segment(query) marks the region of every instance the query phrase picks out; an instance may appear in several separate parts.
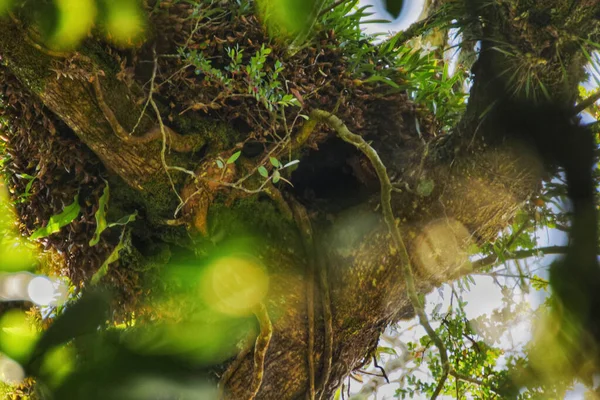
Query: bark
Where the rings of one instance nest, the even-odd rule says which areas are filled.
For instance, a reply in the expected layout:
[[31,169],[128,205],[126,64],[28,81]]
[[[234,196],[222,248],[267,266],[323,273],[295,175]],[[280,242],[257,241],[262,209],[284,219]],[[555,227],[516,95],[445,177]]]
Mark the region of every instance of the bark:
[[[308,386],[306,269],[312,256],[319,268],[326,268],[330,288],[334,345],[329,380],[320,383],[324,363],[324,320],[320,305],[322,294],[316,292],[315,358],[317,390],[329,399],[346,375],[367,362],[384,328],[390,324],[414,316],[399,263],[401,258],[393,248],[389,234],[380,216],[377,194],[360,204],[332,215],[316,211],[311,215],[313,234],[317,247],[316,254],[307,254],[299,228],[281,212],[284,206],[254,197],[250,201],[225,199],[222,195],[211,199],[209,216],[215,220],[235,220],[235,225],[224,227],[232,237],[242,232],[262,239],[257,254],[269,272],[270,288],[265,303],[273,324],[273,334],[266,355],[263,380],[257,399],[296,399],[304,396]],[[399,172],[401,180],[412,189],[393,194],[392,205],[409,249],[420,292],[425,293],[437,285],[472,271],[466,249],[471,241],[481,244],[494,239],[499,231],[508,225],[519,209],[539,187],[543,170],[537,155],[526,146],[503,140],[508,133],[495,130],[489,123],[480,126],[479,115],[493,102],[482,87],[486,78],[478,76],[469,101],[469,109],[456,134],[449,140],[432,141],[425,158],[425,149],[419,137],[412,137],[390,152],[388,142],[373,143],[386,165]],[[51,57],[24,43],[21,30],[13,23],[0,24],[0,53],[8,68],[95,153],[109,170],[139,192],[139,197],[166,194],[161,211],[176,203],[176,198],[165,175],[160,155],[161,143],[127,143],[113,131],[89,81],[99,78],[108,103],[125,130],[131,130],[141,110],[129,94],[134,90],[115,78],[116,67],[89,47],[81,50],[86,59],[75,61],[84,74],[73,79],[55,77]],[[253,355],[250,351],[230,378],[226,390],[229,399],[245,398],[253,380]],[[511,35],[522,35],[523,27],[511,25],[512,8],[499,6],[498,33],[515,41]],[[580,27],[598,29],[592,17],[576,23],[565,17],[565,28],[581,32]],[[572,62],[573,70],[580,70],[582,61],[568,45],[561,57]],[[576,88],[575,82],[558,82],[553,88],[561,87],[561,95],[571,95]],[[194,170],[201,162],[180,155],[175,161]],[[149,132],[155,125],[150,118],[144,118],[140,131]],[[420,192],[417,188],[425,181],[434,183],[431,193]],[[534,25],[527,25],[527,39],[536,39]],[[581,2],[598,9],[597,2]],[[183,174],[175,181],[181,189]],[[105,76],[96,77],[97,70],[102,70]],[[206,133],[206,142],[215,141]],[[215,127],[207,122],[207,131]],[[150,208],[152,203],[139,201]]]

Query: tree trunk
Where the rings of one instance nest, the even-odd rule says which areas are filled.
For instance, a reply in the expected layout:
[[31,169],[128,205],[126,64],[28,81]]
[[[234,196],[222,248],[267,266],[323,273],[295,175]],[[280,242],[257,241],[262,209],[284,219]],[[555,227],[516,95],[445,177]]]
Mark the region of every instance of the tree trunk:
[[[296,399],[304,396],[308,387],[307,272],[312,261],[317,269],[326,269],[332,313],[333,352],[331,360],[325,360],[326,324],[322,309],[323,291],[316,289],[314,358],[317,390],[329,399],[347,374],[365,364],[376,347],[379,336],[389,324],[414,316],[400,264],[403,257],[394,247],[380,212],[377,180],[361,153],[345,144],[325,125],[317,126],[314,141],[307,144],[320,150],[295,149],[302,163],[290,179],[304,190],[303,194],[282,184],[267,188],[268,199],[258,194],[244,194],[234,188],[206,189],[206,196],[184,208],[187,226],[207,248],[213,245],[208,239],[223,231],[228,239],[247,235],[258,239],[254,254],[267,269],[271,281],[265,303],[273,324],[273,335],[267,350],[262,383],[257,399]],[[428,144],[417,134],[414,121],[425,114],[405,97],[377,101],[385,107],[403,106],[401,121],[379,121],[378,128],[389,130],[369,137],[390,173],[394,172],[402,190],[393,194],[392,206],[409,252],[419,291],[425,294],[435,286],[470,272],[468,246],[493,241],[542,183],[543,167],[536,154],[526,146],[512,141],[489,120],[480,123],[480,115],[493,102],[482,87],[487,77],[476,76],[466,115],[452,136],[435,138],[432,125],[421,128]],[[142,80],[128,84],[117,78],[120,71],[107,46],[91,40],[76,55],[59,60],[25,42],[22,28],[9,21],[0,24],[0,54],[7,69],[18,79],[24,90],[30,91],[56,119],[63,122],[106,168],[117,208],[138,207],[143,218],[134,229],[133,249],[142,255],[136,262],[150,262],[149,246],[186,246],[186,227],[171,227],[178,194],[185,198],[190,182],[185,173],[170,170],[174,192],[162,162],[162,135],[155,140],[130,139],[118,133],[104,106],[108,106],[123,129],[130,133],[143,109],[139,102]],[[194,136],[191,152],[165,152],[165,163],[198,173],[220,155],[229,156],[250,138],[248,130],[233,123],[234,117],[221,121],[198,111],[168,119],[170,98],[162,94],[155,98],[171,139]],[[496,5],[481,12],[489,22],[494,20],[495,34],[516,43],[512,35],[521,38],[520,49],[535,45],[536,32],[551,30],[525,21],[526,28],[510,18],[518,11],[511,5]],[[253,378],[253,353],[249,352],[227,382],[228,399],[245,398]],[[339,206],[345,200],[335,193],[322,191],[333,168],[352,168],[353,201]],[[303,244],[307,237],[292,217],[295,203],[307,210],[315,246],[312,250]],[[583,26],[598,25],[581,3],[574,12],[582,19],[576,24],[563,14],[564,29],[585,32]],[[562,96],[573,96],[580,74],[570,81],[553,82],[553,93]],[[150,105],[136,132],[155,132],[159,122]],[[561,55],[578,72],[583,62],[571,46],[564,45]],[[375,118],[381,110],[361,102],[363,118]],[[125,259],[110,274],[132,273]],[[344,120],[355,133],[366,136],[358,121]],[[539,72],[554,80],[555,58],[547,56],[554,64]],[[327,382],[319,382],[329,361],[332,365]],[[335,109],[337,99],[331,98],[319,108]],[[192,119],[193,127],[176,134],[170,128],[189,126]],[[356,111],[347,104],[341,118]],[[320,203],[307,199],[314,192],[320,196]],[[587,2],[587,7],[599,8],[596,2]],[[537,12],[538,4],[533,2],[531,12]],[[160,38],[153,45],[160,51]],[[392,131],[401,126],[401,136]],[[292,56],[287,62],[301,62]],[[252,163],[246,159],[239,168]],[[121,180],[127,185],[112,185]]]

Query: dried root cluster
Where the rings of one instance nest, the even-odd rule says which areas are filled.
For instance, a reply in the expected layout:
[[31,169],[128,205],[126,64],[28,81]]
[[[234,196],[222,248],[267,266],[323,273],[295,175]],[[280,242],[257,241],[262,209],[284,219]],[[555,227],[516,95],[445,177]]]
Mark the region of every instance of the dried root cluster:
[[[241,129],[246,138],[263,142],[272,141],[299,127],[303,121],[299,114],[308,115],[311,109],[322,108],[333,111],[353,130],[368,138],[400,132],[415,133],[414,115],[426,113],[410,101],[404,92],[392,91],[390,86],[377,82],[364,82],[369,76],[355,73],[356,60],[352,60],[353,55],[345,52],[343,40],[337,38],[335,30],[319,25],[311,43],[291,50],[288,44],[268,36],[251,3],[247,10],[227,2],[178,2],[168,0],[154,5],[150,12],[155,37],[128,57],[122,53],[119,59],[123,68],[122,76],[144,85],[150,78],[151,47],[157,50],[159,66],[155,86],[157,96],[170,106],[170,114],[165,116],[170,123],[182,125],[181,117],[193,113],[226,121]],[[286,107],[277,104],[271,110],[253,95],[267,84],[279,64],[283,69],[277,77],[280,92],[294,96],[295,106]],[[253,81],[245,69],[251,63],[251,58],[260,53],[263,46],[271,50],[264,61],[264,82]],[[225,85],[211,73],[189,62],[193,57],[209,61],[211,67],[228,78]],[[240,71],[231,71],[231,50],[241,54]],[[427,133],[434,127],[431,116],[422,118],[420,130]],[[309,140],[306,147],[314,147],[326,137],[315,133]],[[388,68],[374,53],[372,62],[376,69]],[[398,71],[398,82],[403,79]]]
[[[22,84],[3,68],[0,72],[0,112],[3,122],[0,133],[5,149],[5,178],[15,204],[22,234],[29,236],[41,226],[45,226],[52,215],[58,214],[79,195],[80,214],[74,221],[55,233],[40,240],[41,245],[48,255],[42,259],[49,262],[44,267],[51,273],[68,277],[75,286],[79,287],[93,275],[107,258],[118,241],[118,237],[109,233],[102,235],[99,243],[90,248],[89,243],[93,236],[96,226],[95,216],[105,184],[106,170],[95,155],[81,142],[69,128],[23,88]],[[122,271],[112,278],[120,280],[118,288],[123,290],[128,298],[135,298],[133,291],[138,285],[133,274],[127,271]]]

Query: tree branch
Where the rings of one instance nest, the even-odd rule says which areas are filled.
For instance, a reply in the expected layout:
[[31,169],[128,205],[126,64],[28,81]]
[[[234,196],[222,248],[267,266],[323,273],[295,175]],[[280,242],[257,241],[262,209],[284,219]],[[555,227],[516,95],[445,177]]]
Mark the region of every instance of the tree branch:
[[573,110],[573,115],[576,115],[582,112],[592,105],[597,101],[600,100],[600,89],[593,94],[576,105],[574,109]]
[[550,254],[566,254],[568,247],[566,246],[549,246],[528,250],[521,250],[510,252],[505,252],[502,256],[494,255],[490,255],[472,263],[473,269],[475,271],[496,265],[499,261],[504,262],[510,260],[516,260],[523,259],[539,255],[541,252],[543,255]]

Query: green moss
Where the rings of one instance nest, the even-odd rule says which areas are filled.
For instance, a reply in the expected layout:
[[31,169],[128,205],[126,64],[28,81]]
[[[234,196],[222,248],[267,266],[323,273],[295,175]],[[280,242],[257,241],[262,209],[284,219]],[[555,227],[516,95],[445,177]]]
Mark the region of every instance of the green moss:
[[218,201],[210,208],[208,222],[209,236],[214,239],[221,240],[229,237],[250,236],[259,238],[269,243],[301,243],[298,237],[290,241],[290,235],[297,235],[295,227],[283,217],[275,205],[271,200],[257,196],[253,196],[236,200],[230,207],[222,201]]
[[35,49],[34,47],[26,43],[21,31],[6,21],[0,21],[0,50],[2,53],[2,60],[3,64],[8,66],[11,70],[29,89],[35,93],[40,93],[44,90],[46,80],[53,75],[50,66],[51,61],[49,57]]
[[174,122],[174,129],[182,134],[193,134],[198,135],[207,144],[211,147],[211,151],[221,151],[232,147],[237,142],[241,140],[241,134],[226,124],[213,120],[209,120],[204,116],[197,114],[189,113],[191,114],[185,114],[177,118]]

